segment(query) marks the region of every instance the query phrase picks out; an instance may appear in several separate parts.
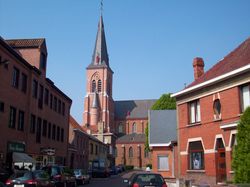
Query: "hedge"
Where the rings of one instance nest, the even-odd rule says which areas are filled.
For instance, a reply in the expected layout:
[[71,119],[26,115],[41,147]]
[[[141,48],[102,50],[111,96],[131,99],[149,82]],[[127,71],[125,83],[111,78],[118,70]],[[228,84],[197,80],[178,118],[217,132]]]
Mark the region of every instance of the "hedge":
[[147,166],[145,167],[150,167],[148,168],[152,169],[152,164],[150,163],[145,165]]
[[125,168],[126,170],[130,170],[134,168],[134,165],[125,165]]

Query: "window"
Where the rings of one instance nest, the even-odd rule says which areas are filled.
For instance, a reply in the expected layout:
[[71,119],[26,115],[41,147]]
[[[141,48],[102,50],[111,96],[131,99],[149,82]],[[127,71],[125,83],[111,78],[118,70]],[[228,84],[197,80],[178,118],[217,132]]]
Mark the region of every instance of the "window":
[[41,126],[42,120],[43,119],[39,118],[37,120],[37,125],[36,138],[36,142],[39,143],[41,142]]
[[136,123],[133,123],[133,133],[136,133],[137,131],[137,127]]
[[250,100],[249,89],[249,85],[245,86],[244,85],[241,89],[241,98],[242,102],[241,100],[242,106],[242,112],[244,112],[247,107],[250,106]]
[[9,124],[10,129],[11,128],[15,128],[16,118],[16,108],[12,107],[10,107],[10,111]]
[[57,127],[57,139],[59,142],[60,138],[60,127]]
[[41,110],[43,106],[43,87],[40,83],[39,87],[39,91],[38,100],[38,106]]
[[52,130],[52,139],[55,140],[56,127],[57,126],[53,125]]
[[134,148],[130,147],[129,152],[129,158],[133,158],[133,149]]
[[37,94],[38,82],[34,80],[33,79],[33,83],[32,96],[36,98],[37,98]]
[[44,53],[41,53],[40,60],[40,66],[44,71],[46,67],[46,59]]
[[118,157],[118,150],[119,149],[115,148],[115,157]]
[[54,95],[50,94],[49,106],[52,110],[53,100],[53,96]]
[[23,131],[24,129],[24,112],[19,110],[19,114],[18,123],[18,130],[19,130]]
[[90,143],[90,154],[93,154],[93,145],[94,144]]
[[43,134],[42,132],[43,136],[45,136],[46,138],[47,134],[47,121],[45,120],[43,120]]
[[201,141],[198,141],[194,142],[190,142],[189,145],[189,169],[204,169],[204,152],[203,147]]
[[120,122],[119,127],[119,133],[122,133],[122,124]]
[[3,112],[4,112],[4,107],[5,105],[2,101],[0,104],[0,111]]
[[58,103],[58,113],[61,114],[61,100],[59,100]]
[[14,67],[13,69],[12,82],[12,86],[15,86],[13,87],[18,88],[19,82],[19,70],[18,69]]
[[237,144],[237,141],[235,137],[235,134],[232,134],[231,148],[231,158],[232,158],[234,153],[233,152],[234,146],[238,145]]
[[65,103],[62,103],[62,115],[65,116]]
[[21,79],[21,86],[20,90],[25,93],[26,93],[27,87],[27,75],[23,73],[22,72]]
[[146,147],[144,151],[145,155],[145,158],[149,158],[149,153],[150,152],[146,151]]
[[57,111],[57,97],[54,97],[54,101],[53,110],[56,111]]
[[214,108],[213,106],[214,112],[215,115],[220,115],[221,107],[220,100],[218,99],[217,98],[214,102]]
[[64,142],[64,130],[65,129],[61,128],[61,142]]
[[49,123],[48,126],[48,138],[51,138],[51,123]]
[[98,147],[99,146],[95,145],[95,153],[97,156],[98,152]]
[[199,100],[195,100],[197,101],[194,101],[190,103],[190,123],[195,123],[200,122],[201,119],[200,114],[200,104]]
[[98,80],[98,92],[101,92],[101,80]]
[[35,128],[36,120],[36,116],[32,115],[31,116],[30,129],[31,134],[32,133],[35,133]]
[[44,100],[44,104],[48,105],[49,101],[49,91],[46,87],[45,89]]
[[96,81],[94,79],[92,82],[92,91],[93,93],[96,89]]
[[158,154],[157,157],[157,170],[161,170],[162,172],[162,170],[166,171],[167,170],[168,172],[169,168],[169,156],[166,154]]

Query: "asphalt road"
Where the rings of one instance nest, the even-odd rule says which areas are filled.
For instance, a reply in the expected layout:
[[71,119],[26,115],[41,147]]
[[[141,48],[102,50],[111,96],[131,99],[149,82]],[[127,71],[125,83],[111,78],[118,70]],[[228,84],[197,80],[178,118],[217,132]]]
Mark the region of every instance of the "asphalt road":
[[101,177],[95,178],[91,178],[90,183],[91,184],[78,185],[77,187],[110,187],[121,187],[125,186],[124,180],[127,179],[129,179],[132,174],[132,173],[137,172],[144,172],[141,170],[128,170],[130,171],[126,171],[117,175],[110,175],[112,176],[107,178]]

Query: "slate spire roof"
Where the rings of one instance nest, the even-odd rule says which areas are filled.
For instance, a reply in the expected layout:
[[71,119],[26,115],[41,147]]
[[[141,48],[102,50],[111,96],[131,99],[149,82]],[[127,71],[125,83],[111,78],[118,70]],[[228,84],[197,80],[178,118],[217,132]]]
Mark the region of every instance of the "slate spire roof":
[[91,108],[99,108],[97,94],[95,89],[94,94],[94,95]]
[[103,20],[102,15],[102,11],[100,17],[98,28],[95,45],[93,54],[91,64],[86,68],[96,68],[105,67],[109,67],[109,61],[107,49],[105,36]]

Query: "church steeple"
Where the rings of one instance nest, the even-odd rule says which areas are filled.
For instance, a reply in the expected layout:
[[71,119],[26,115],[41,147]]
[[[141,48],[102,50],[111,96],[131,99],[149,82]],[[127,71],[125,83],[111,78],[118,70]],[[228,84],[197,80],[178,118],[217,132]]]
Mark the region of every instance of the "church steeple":
[[100,19],[99,21],[97,35],[94,50],[91,63],[87,68],[87,69],[90,68],[109,67],[109,60],[108,55],[106,42],[104,28],[103,20],[102,16],[102,12],[101,11]]

